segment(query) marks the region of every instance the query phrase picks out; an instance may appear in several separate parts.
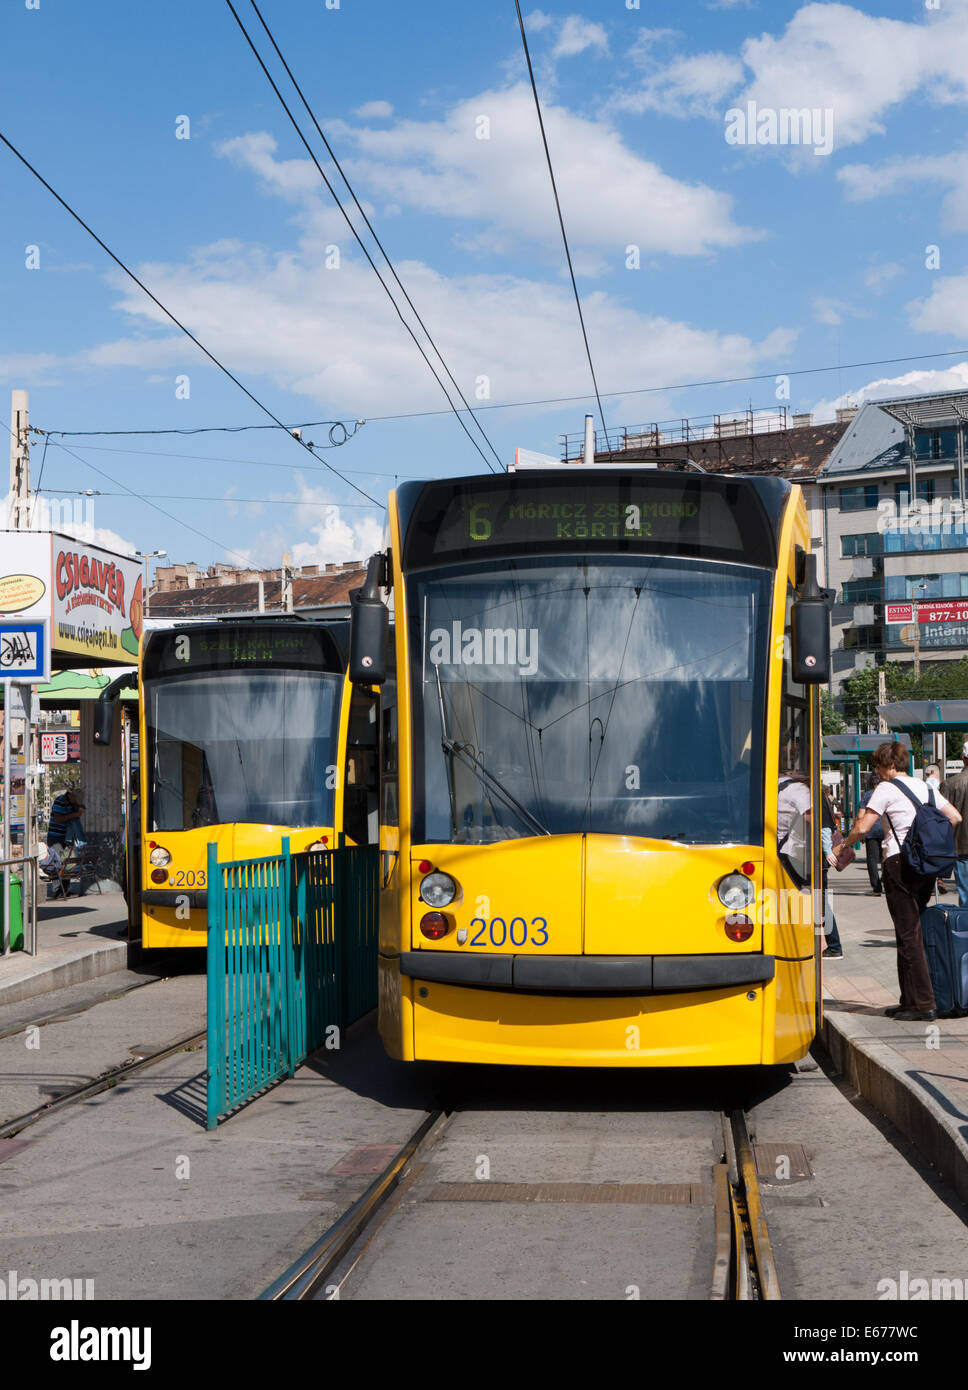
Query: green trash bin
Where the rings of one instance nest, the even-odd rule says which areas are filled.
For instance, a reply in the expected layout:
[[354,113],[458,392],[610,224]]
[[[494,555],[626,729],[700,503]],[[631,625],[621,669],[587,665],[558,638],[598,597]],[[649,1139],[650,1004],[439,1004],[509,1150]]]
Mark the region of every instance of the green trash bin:
[[[22,950],[24,946],[24,938],[22,904],[22,881],[11,873],[9,886],[10,908],[10,950]],[[2,887],[0,883],[0,927],[4,921],[4,908]]]

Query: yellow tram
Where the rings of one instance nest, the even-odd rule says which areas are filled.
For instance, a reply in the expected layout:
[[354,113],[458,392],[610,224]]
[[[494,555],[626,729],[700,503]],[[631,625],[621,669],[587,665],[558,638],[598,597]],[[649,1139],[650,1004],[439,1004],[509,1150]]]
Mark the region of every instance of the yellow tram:
[[[351,617],[350,678],[363,688],[382,686],[380,847],[379,1028],[389,1055],[406,1060],[633,1067],[770,1064],[799,1059],[809,1047],[818,1020],[821,935],[814,928],[813,865],[819,865],[819,684],[830,678],[827,597],[817,587],[802,491],[777,478],[714,476],[668,468],[566,467],[404,485],[390,495],[388,554],[373,557]],[[778,799],[793,780],[815,808],[803,818],[798,869],[792,843],[778,854]],[[387,592],[395,614],[391,660],[387,660]]]
[[[294,853],[305,849],[336,850],[341,843],[376,843],[377,831],[376,757],[378,717],[376,695],[349,684],[346,672],[346,624],[271,618],[194,623],[145,632],[139,649],[137,766],[129,775],[126,870],[129,935],[148,949],[207,945],[207,845],[214,840],[222,862],[278,854],[286,836]],[[95,741],[109,743],[120,679],[103,693]]]

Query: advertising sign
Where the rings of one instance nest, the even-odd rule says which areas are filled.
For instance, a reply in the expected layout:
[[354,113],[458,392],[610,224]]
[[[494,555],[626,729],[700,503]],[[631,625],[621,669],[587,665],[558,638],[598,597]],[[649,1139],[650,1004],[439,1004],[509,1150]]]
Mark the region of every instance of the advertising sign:
[[51,649],[59,656],[89,657],[91,664],[129,662],[137,655],[142,626],[143,598],[140,562],[58,533],[6,531],[0,541],[0,622],[49,621]]
[[[950,600],[922,600],[918,606],[918,624],[933,624],[951,622],[963,623],[968,621],[968,599],[954,599]],[[886,608],[886,622],[891,623],[911,623],[913,619],[913,603],[887,603]]]
[[66,763],[80,760],[80,731],[65,730],[42,732],[40,736],[41,752],[41,762],[46,763]]
[[99,659],[128,660],[137,654],[142,622],[142,578],[140,563],[54,533],[52,538],[53,602],[52,642],[57,651]]

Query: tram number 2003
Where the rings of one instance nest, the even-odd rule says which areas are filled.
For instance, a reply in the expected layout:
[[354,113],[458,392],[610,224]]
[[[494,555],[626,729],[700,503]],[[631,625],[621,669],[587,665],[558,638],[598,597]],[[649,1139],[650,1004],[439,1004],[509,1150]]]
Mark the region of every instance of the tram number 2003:
[[470,940],[470,946],[481,945],[503,946],[509,943],[514,946],[523,946],[529,943],[535,946],[547,945],[548,939],[548,928],[546,919],[539,917],[531,919],[530,925],[523,917],[516,917],[507,922],[499,916],[488,921],[479,917],[471,921],[471,929],[478,925],[477,933]]

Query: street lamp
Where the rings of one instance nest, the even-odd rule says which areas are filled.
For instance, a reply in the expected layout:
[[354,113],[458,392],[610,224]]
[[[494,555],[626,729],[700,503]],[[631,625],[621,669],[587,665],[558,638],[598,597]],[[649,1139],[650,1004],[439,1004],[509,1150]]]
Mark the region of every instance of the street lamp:
[[135,554],[143,561],[143,595],[144,593],[143,606],[144,616],[148,615],[149,576],[148,567],[148,562],[150,558],[163,558],[167,557],[167,551],[162,549],[151,552],[142,552],[136,551]]

